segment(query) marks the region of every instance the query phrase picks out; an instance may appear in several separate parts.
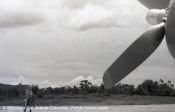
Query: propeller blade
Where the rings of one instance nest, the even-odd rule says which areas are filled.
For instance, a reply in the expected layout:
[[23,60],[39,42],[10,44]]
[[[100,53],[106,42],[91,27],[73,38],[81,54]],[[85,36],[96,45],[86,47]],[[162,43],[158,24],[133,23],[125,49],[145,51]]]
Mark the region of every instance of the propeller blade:
[[168,11],[168,13],[166,25],[166,40],[168,48],[172,56],[175,58],[175,0],[171,0]]
[[104,86],[109,89],[131,72],[136,68],[147,58],[152,54],[162,41],[165,34],[165,23],[160,23],[162,24],[156,25],[154,26],[149,29],[136,40],[131,46],[127,48],[121,56],[108,68],[103,77]]

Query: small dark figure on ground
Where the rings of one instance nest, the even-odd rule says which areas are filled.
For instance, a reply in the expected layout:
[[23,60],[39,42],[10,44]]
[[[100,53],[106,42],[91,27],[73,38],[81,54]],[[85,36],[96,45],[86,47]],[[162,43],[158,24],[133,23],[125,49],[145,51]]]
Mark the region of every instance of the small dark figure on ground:
[[32,88],[30,86],[26,88],[26,90],[25,97],[26,97],[24,101],[25,102],[24,107],[25,105],[24,110],[24,112],[26,112],[27,108],[28,108],[30,112],[32,112],[31,107],[32,106],[36,107],[35,106],[33,96]]

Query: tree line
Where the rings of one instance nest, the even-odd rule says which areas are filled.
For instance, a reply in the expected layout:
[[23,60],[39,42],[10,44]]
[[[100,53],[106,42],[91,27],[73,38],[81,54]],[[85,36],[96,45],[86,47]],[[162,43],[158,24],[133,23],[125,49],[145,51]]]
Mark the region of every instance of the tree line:
[[[170,81],[165,82],[164,80],[160,79],[159,81],[147,80],[144,81],[136,87],[134,85],[128,84],[122,84],[120,83],[114,86],[113,88],[109,89],[105,89],[103,84],[102,84],[99,86],[94,85],[90,82],[87,80],[82,80],[79,84],[79,86],[69,86],[52,88],[52,87],[43,88],[39,88],[38,85],[31,85],[32,90],[35,98],[46,98],[53,97],[57,95],[74,95],[83,94],[81,95],[95,94],[98,96],[104,96],[102,95],[109,96],[113,94],[116,95],[124,94],[125,95],[140,95],[149,96],[147,95],[156,96],[175,96],[175,91],[174,84]],[[8,99],[17,98],[25,98],[25,91],[28,86],[31,86],[29,85],[21,85],[23,84],[14,85],[0,84],[0,101]]]

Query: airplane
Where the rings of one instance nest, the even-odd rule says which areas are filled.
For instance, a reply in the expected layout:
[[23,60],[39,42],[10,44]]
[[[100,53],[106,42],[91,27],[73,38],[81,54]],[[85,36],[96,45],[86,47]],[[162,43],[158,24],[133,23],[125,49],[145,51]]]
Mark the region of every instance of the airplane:
[[111,88],[129,74],[145,61],[157,48],[160,45],[165,35],[167,44],[169,51],[173,58],[175,58],[175,0],[137,0],[149,10],[146,16],[146,18],[147,22],[152,25],[149,29],[145,32],[134,42],[121,54],[118,58],[106,71],[103,76],[103,80],[104,86],[105,88],[110,89]]

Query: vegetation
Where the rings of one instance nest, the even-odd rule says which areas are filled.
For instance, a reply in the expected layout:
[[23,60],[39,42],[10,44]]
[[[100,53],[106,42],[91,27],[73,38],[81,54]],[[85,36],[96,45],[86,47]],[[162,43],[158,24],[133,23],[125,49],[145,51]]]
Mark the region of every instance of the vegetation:
[[[171,82],[171,81],[166,82],[160,79],[159,81],[147,80],[146,80],[141,84],[136,87],[134,85],[124,84],[119,83],[119,84],[108,90],[104,88],[104,85],[102,84],[99,86],[92,85],[92,83],[87,80],[82,80],[79,85],[80,86],[72,86],[74,87],[69,86],[52,88],[53,87],[43,88],[39,88],[38,85],[32,85],[32,89],[35,98],[52,98],[56,96],[57,95],[67,95],[65,96],[74,95],[84,95],[95,94],[98,96],[122,95],[133,95],[152,96],[175,96],[175,90],[174,86]],[[0,101],[6,100],[9,99],[21,98],[21,99],[25,98],[25,91],[27,86],[30,86],[28,85],[21,85],[23,84],[16,85],[12,85],[0,84]]]

